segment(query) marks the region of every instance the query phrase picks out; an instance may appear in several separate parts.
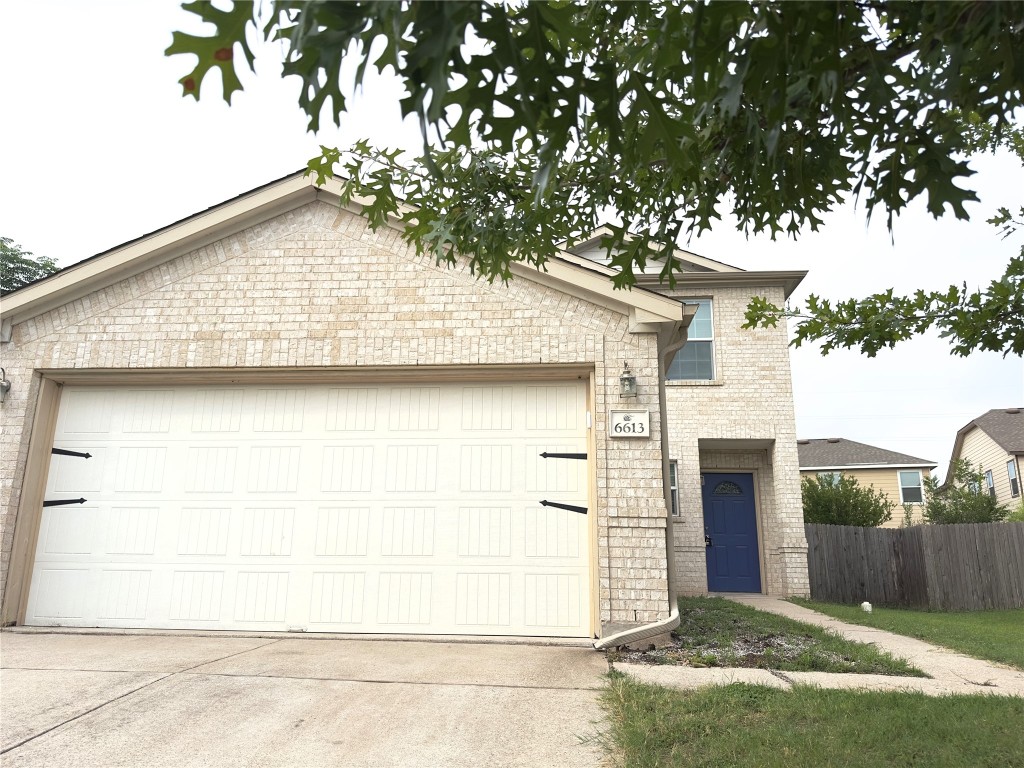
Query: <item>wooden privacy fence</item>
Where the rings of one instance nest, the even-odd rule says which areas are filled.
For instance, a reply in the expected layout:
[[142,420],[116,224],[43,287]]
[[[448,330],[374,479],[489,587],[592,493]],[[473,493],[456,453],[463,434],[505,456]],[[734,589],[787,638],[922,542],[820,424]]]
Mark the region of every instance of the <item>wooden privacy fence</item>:
[[926,525],[895,529],[806,524],[811,598],[823,601],[856,604],[866,601],[881,605],[928,608],[940,610],[976,610],[1024,607],[1024,523],[984,523],[980,524]]

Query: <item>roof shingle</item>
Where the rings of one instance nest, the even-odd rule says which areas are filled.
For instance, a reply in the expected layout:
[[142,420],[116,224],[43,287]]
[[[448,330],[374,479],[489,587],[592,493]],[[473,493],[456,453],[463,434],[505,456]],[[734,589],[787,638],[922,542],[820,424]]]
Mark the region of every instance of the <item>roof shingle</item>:
[[973,420],[965,429],[973,425],[980,428],[1009,454],[1024,454],[1024,407],[1017,408],[993,409]]
[[865,465],[908,466],[926,466],[935,468],[936,462],[841,438],[821,439],[798,440],[799,465],[801,469],[814,468],[852,467]]

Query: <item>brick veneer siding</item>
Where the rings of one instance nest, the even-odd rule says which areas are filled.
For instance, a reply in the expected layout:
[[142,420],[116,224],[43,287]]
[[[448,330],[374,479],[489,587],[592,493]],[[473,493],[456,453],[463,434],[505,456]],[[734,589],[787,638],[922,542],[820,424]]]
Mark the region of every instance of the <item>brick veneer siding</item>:
[[[0,471],[2,546],[0,572],[5,587],[39,378],[36,369],[254,368],[356,366],[523,364],[591,364],[596,372],[596,463],[600,621],[652,621],[667,615],[666,511],[661,486],[660,412],[657,389],[657,342],[655,334],[631,334],[625,315],[520,277],[505,286],[474,279],[464,265],[449,270],[415,254],[392,228],[371,232],[363,219],[318,201],[222,239],[15,326],[12,342],[3,346],[5,369],[14,386],[3,408],[4,449]],[[618,374],[626,359],[643,385],[635,406],[651,410],[652,440],[607,440],[605,410],[618,402]]]
[[[678,462],[679,517],[674,519],[673,532],[678,588],[682,594],[701,594],[707,591],[700,470],[746,470],[756,472],[763,586],[767,593],[778,595],[806,595],[809,591],[788,341],[786,328],[743,330],[744,311],[753,293],[749,288],[717,288],[699,293],[682,290],[664,292],[680,298],[712,298],[716,379],[712,382],[671,382],[666,385],[671,458]],[[772,442],[768,448],[741,447],[726,452],[717,447],[700,448],[699,440],[761,441],[758,446]],[[779,305],[785,301],[782,289],[766,288],[758,294]]]

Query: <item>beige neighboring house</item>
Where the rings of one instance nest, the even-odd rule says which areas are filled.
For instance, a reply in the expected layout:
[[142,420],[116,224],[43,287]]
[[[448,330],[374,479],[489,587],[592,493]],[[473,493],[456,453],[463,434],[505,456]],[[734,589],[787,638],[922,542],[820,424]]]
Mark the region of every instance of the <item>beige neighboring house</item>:
[[400,221],[372,232],[356,206],[342,207],[337,184],[318,187],[299,172],[62,270],[2,298],[0,351],[10,388],[2,405],[4,448],[0,464],[3,624],[164,629],[615,638],[620,630],[660,633],[679,622],[673,595],[722,590],[805,596],[808,588],[786,328],[742,330],[743,309],[754,294],[782,304],[804,272],[748,272],[682,252],[685,273],[674,291],[657,290],[648,276],[631,291],[616,291],[590,240],[550,261],[543,272],[517,263],[509,285],[477,280],[464,261],[441,267],[403,241]]
[[881,527],[899,527],[904,521],[904,505],[911,506],[913,522],[921,522],[925,490],[924,481],[937,466],[935,462],[842,438],[798,440],[800,477],[838,475],[853,476],[861,486],[870,486],[880,491],[897,504],[891,520]]
[[994,497],[998,503],[1013,509],[1021,500],[1021,472],[1024,454],[1024,409],[1018,408],[993,409],[973,420],[958,431],[951,456],[950,471],[947,475],[946,484],[952,480],[951,473],[953,462],[961,459],[969,461],[973,468],[983,473],[985,479],[982,490]]

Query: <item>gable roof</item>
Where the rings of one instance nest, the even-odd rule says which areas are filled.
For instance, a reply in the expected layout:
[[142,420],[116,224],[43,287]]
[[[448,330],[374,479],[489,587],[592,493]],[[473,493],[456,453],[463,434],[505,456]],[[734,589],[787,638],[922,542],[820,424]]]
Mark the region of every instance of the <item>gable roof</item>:
[[[562,243],[562,249],[599,263],[607,263],[604,249],[600,247],[600,242],[603,238],[612,234],[612,230],[605,224],[597,228],[585,238],[570,245]],[[676,249],[675,255],[678,260],[683,263],[684,271],[687,264],[691,269],[701,272],[736,273],[744,270],[682,249]],[[600,250],[600,257],[588,256],[583,254],[591,254]]]
[[[110,285],[271,218],[318,200],[340,205],[341,181],[332,180],[320,187],[302,170],[256,188],[198,213],[72,265],[5,295],[0,310],[3,340],[9,339],[12,325],[42,314]],[[679,301],[640,287],[629,290],[616,290],[609,278],[615,271],[566,252],[563,257],[551,258],[542,270],[520,263],[512,264],[515,274],[606,305],[610,305],[629,315],[631,331],[652,332],[663,322],[688,326],[694,312]],[[345,208],[356,214],[361,213],[362,207],[357,200]],[[397,218],[388,223],[397,230],[405,227]]]
[[966,435],[975,428],[980,429],[1008,454],[1015,455],[1024,455],[1024,406],[999,409],[992,409],[969,422],[957,432],[952,453],[946,483],[950,482],[950,473],[954,463],[960,456]]
[[[676,249],[675,256],[681,264],[680,272],[676,273],[676,289],[705,289],[723,287],[745,287],[750,288],[783,287],[785,298],[789,298],[806,275],[808,271],[796,270],[781,270],[749,271],[681,249]],[[567,246],[563,242],[562,246],[582,260],[607,267],[608,261],[605,251],[600,246],[601,239],[612,232],[607,226],[600,226],[584,239]],[[668,288],[661,283],[659,262],[655,261],[646,271],[635,273],[637,286],[660,292]]]
[[842,438],[798,440],[799,470],[820,470],[850,468],[873,468],[896,467],[936,468],[935,462]]

